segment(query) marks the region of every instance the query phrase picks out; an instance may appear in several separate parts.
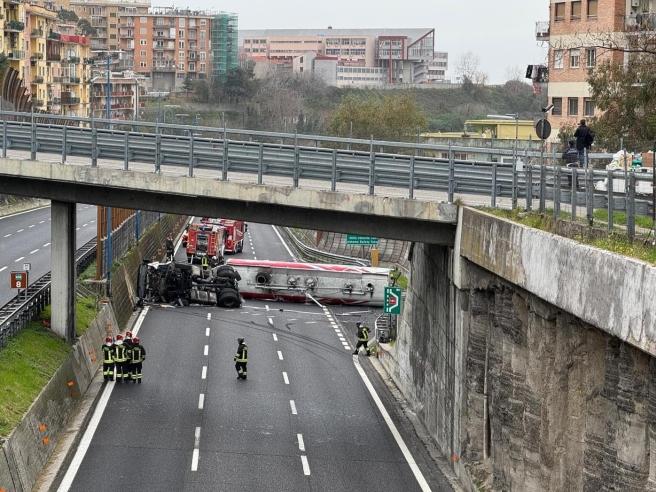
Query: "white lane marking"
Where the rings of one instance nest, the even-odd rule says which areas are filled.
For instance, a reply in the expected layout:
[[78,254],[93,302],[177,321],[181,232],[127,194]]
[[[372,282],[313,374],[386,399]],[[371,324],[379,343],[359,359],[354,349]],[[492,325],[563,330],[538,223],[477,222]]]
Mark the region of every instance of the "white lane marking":
[[[91,419],[78,446],[75,454],[58,489],[58,492],[66,492],[70,489],[83,460],[88,450],[106,407],[112,392],[115,386],[115,382],[108,382],[102,394]],[[141,312],[132,330],[133,336],[137,335],[144,321],[149,310],[148,305]]]
[[422,491],[429,491],[431,490],[428,484],[414,458],[407,447],[402,437],[369,379],[360,364],[358,357],[354,355],[353,360],[355,367],[373,399],[378,409],[386,423],[412,471]]
[[301,459],[303,468],[304,475],[308,476],[311,474],[309,465],[307,457],[305,455],[301,455]]
[[295,402],[294,400],[290,400],[290,404],[291,412],[293,415],[297,415],[297,411],[296,407]]
[[201,428],[200,427],[196,427],[195,432],[194,447],[197,448],[199,447],[200,437],[201,432]]
[[257,258],[258,257],[254,256],[254,260],[257,260]]
[[45,223],[45,220],[41,220],[40,222],[39,220],[39,224],[41,224]]
[[297,436],[299,450],[304,452],[305,451],[305,447],[303,438],[302,434],[298,433]]
[[208,356],[208,353],[209,347],[210,346],[206,345],[204,347],[204,356]]
[[274,324],[273,319],[272,317],[268,317],[268,322],[272,327]]
[[210,336],[210,327],[206,327],[205,336],[208,337]]
[[10,233],[5,235],[2,237],[7,238],[12,236],[12,233]]
[[0,272],[1,272],[7,269],[7,266],[2,266],[4,267],[0,268]]
[[266,304],[265,307],[265,309],[267,312],[270,311],[270,308],[268,304]]
[[202,370],[201,379],[205,380],[207,377],[207,366],[203,366]]
[[334,331],[339,335],[341,335],[341,330],[338,328],[334,328]]
[[86,223],[82,225],[83,228],[88,226],[88,223]]
[[39,248],[38,248],[34,250],[29,253],[30,255],[34,254],[39,251]]
[[76,231],[79,231],[80,229],[80,227],[78,227],[77,226]]
[[195,448],[192,454],[192,458],[191,471],[197,471],[198,469],[199,453],[199,449]]
[[346,339],[342,336],[337,337],[341,340],[339,341],[346,342]]
[[212,313],[208,313],[207,316],[207,320],[211,320],[212,315],[210,314]]
[[279,360],[284,360],[283,355],[281,351],[277,351],[277,353]]
[[336,322],[331,322],[331,326],[334,328],[338,328],[338,326]]
[[18,262],[24,259],[26,257],[22,256],[24,257],[20,257],[13,261]]
[[92,220],[88,223],[92,224],[95,223],[95,220]]
[[292,259],[295,261],[296,259],[294,255],[291,250],[282,237],[280,233],[275,225],[271,225],[274,231],[278,237],[281,243],[284,247]]
[[272,334],[273,338],[274,341],[278,341],[278,338],[276,334],[274,333]]
[[204,393],[200,393],[198,403],[198,408],[199,410],[203,410],[205,397]]
[[45,248],[50,246],[51,244],[52,243],[48,242],[46,243],[41,247]]
[[287,373],[283,371],[282,373],[283,377],[283,379],[286,385],[290,385],[288,375]]
[[305,322],[305,324],[315,324],[318,322],[314,321],[309,321]]
[[350,350],[351,350],[351,347],[347,344],[343,346],[345,348],[343,349]]
[[29,225],[28,228],[34,228],[35,226],[35,224],[31,224],[33,225]]
[[50,205],[46,205],[44,206],[38,207],[19,212],[1,217],[0,216],[0,220],[2,220],[21,215],[38,211],[46,208],[50,208]]
[[20,229],[16,231],[16,233],[20,233],[24,231],[24,229]]

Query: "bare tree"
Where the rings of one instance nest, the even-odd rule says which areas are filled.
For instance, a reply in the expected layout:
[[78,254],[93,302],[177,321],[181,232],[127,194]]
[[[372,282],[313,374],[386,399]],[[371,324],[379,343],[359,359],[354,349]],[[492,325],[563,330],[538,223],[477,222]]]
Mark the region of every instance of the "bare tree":
[[480,68],[480,58],[474,52],[465,52],[458,60],[456,64],[456,73],[463,82],[468,81],[477,85],[484,85],[487,81],[487,75]]

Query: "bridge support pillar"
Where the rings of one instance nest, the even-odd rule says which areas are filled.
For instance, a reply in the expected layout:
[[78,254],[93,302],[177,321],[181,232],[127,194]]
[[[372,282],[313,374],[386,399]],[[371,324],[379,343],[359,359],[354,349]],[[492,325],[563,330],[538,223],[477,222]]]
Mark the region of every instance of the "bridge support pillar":
[[69,342],[75,341],[75,314],[76,280],[75,254],[76,246],[76,203],[52,201],[51,208],[51,273],[51,329]]

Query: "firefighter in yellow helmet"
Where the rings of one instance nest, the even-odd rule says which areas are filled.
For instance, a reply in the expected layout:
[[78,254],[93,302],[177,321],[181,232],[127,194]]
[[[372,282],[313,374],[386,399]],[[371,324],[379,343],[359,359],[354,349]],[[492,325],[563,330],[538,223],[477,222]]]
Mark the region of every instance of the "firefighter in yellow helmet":
[[239,338],[237,351],[233,359],[235,362],[235,366],[237,373],[237,379],[247,379],[248,346],[244,342],[244,338]]

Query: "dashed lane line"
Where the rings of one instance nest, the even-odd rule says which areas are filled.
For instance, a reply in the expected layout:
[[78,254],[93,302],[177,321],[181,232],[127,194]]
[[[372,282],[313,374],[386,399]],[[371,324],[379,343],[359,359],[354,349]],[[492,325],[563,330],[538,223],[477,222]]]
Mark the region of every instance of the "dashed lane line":
[[208,356],[209,351],[209,347],[210,346],[206,345],[204,347],[204,356]]
[[26,229],[20,229],[16,231],[16,233],[20,233],[24,231]]
[[284,360],[283,355],[281,351],[277,351],[277,354],[280,361]]
[[203,410],[204,407],[205,395],[204,393],[200,393],[198,401],[198,408],[199,410]]
[[287,372],[282,371],[284,372],[282,372],[283,379],[285,384],[288,385],[290,384],[289,379]]
[[305,451],[305,447],[304,440],[302,434],[298,433],[297,436],[299,450],[304,452]]
[[205,336],[208,337],[210,336],[210,327],[206,327]]
[[296,405],[294,400],[290,400],[290,406],[292,415],[297,415],[297,410]]
[[309,476],[311,473],[308,461],[307,456],[303,455],[301,455],[301,458],[304,475]]
[[207,366],[203,366],[201,375],[201,379],[205,380],[207,377]]
[[35,226],[35,224],[31,224],[33,225],[29,225],[28,228],[34,228]]
[[278,341],[278,338],[276,334],[274,333],[272,334],[273,338],[274,341]]
[[39,248],[38,248],[34,250],[33,250],[29,253],[30,255],[34,254],[39,251]]
[[207,315],[207,320],[211,320],[212,316],[211,312],[210,314],[209,312]]
[[194,445],[194,449],[192,455],[191,471],[198,471],[199,453],[199,448],[201,429],[200,427],[196,427],[195,430]]
[[2,266],[4,267],[0,268],[0,272],[1,272],[7,269],[7,266]]
[[45,248],[50,246],[51,244],[52,243],[48,242],[46,243],[41,247]]
[[14,234],[10,233],[5,235],[2,237],[6,238],[10,237]]
[[20,257],[14,260],[15,264],[16,263],[24,259],[25,257],[23,256],[21,257]]

